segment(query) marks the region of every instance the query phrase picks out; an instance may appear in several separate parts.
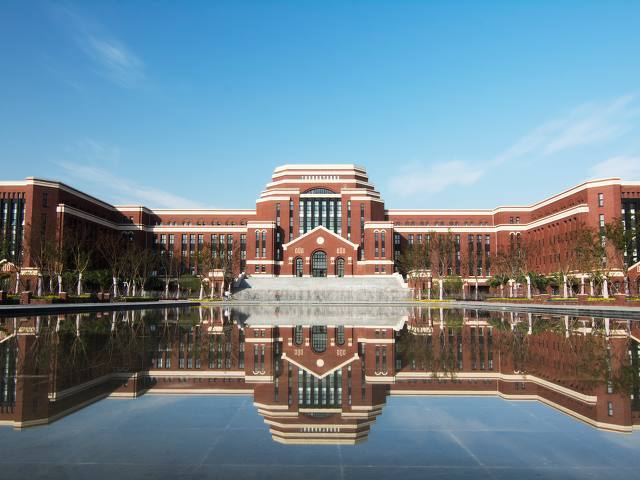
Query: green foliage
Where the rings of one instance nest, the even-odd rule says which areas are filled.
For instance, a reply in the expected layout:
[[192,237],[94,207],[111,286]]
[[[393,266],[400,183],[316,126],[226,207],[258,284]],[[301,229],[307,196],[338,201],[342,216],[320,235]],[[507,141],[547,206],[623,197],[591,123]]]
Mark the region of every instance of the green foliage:
[[544,292],[549,284],[549,279],[545,276],[536,272],[529,272],[529,275],[531,282],[532,287],[541,292]]
[[196,276],[188,275],[183,276],[179,277],[179,281],[181,289],[190,289],[195,292],[195,291],[199,290],[201,284],[201,280]]
[[496,275],[491,276],[488,281],[489,286],[490,286],[494,288],[498,288],[502,285],[506,285],[508,283],[509,279],[507,275],[496,274]]
[[91,270],[86,272],[83,276],[83,281],[84,289],[88,291],[100,291],[104,292],[110,290],[112,283],[112,278],[110,270],[102,269],[104,270]]
[[165,281],[162,279],[156,276],[151,276],[153,277],[148,278],[144,286],[145,290],[152,291],[164,291],[165,287]]
[[458,293],[462,291],[463,283],[462,278],[458,276],[449,276],[444,279],[444,290],[447,295],[453,294],[454,293]]

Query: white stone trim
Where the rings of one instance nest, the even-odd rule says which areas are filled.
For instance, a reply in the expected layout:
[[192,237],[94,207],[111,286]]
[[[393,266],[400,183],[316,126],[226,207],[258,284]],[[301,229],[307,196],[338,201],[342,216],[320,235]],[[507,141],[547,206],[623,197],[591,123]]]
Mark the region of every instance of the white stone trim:
[[360,246],[354,243],[335,233],[325,227],[320,225],[300,236],[299,236],[285,244],[282,245],[283,250],[287,250],[288,247],[306,237],[319,231],[322,231],[339,239],[343,242],[351,246],[356,250]]
[[628,184],[620,180],[620,178],[610,178],[606,179],[593,180],[585,182],[546,199],[529,206],[500,206],[493,209],[472,210],[396,210],[390,209],[385,212],[389,215],[465,215],[469,216],[474,215],[493,215],[498,213],[521,212],[530,212],[572,195],[586,189],[603,187],[615,185],[638,185],[638,183],[632,183]]
[[261,203],[263,203],[273,201],[287,201],[287,202],[291,200],[291,197],[287,196],[277,196],[273,195],[275,196],[265,196],[260,198],[256,200],[256,204]]
[[251,215],[255,216],[257,210],[253,209],[155,209],[150,212],[157,215],[219,215],[223,216],[232,215]]
[[379,222],[373,223],[369,222],[365,222],[365,230],[368,229],[393,229],[394,227],[393,221],[390,221],[386,222]]
[[304,370],[317,378],[321,380],[332,373],[340,369],[358,359],[359,357],[357,353],[354,353],[352,357],[347,358],[344,362],[319,375],[315,371],[311,370],[306,366],[300,363],[293,358],[289,357],[284,351],[281,357],[282,360],[286,360],[291,363]]
[[481,233],[514,232],[523,232],[575,215],[590,212],[589,208],[586,203],[539,219],[533,222],[517,224],[503,224],[492,226],[395,226],[394,231],[398,233],[444,233],[448,232],[455,233]]
[[259,229],[272,229],[276,228],[276,223],[274,222],[265,222],[253,221],[249,221],[247,222],[247,226],[248,228]]

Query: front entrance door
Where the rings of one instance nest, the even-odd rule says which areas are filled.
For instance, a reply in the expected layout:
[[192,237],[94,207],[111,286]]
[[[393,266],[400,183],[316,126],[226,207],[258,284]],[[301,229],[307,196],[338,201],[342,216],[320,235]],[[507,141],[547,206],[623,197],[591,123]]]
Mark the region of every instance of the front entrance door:
[[327,257],[325,251],[315,251],[312,256],[312,277],[327,277]]
[[295,276],[298,277],[302,277],[303,275],[303,262],[302,258],[298,257],[295,261]]
[[344,259],[339,257],[336,261],[336,276],[339,277],[344,277]]

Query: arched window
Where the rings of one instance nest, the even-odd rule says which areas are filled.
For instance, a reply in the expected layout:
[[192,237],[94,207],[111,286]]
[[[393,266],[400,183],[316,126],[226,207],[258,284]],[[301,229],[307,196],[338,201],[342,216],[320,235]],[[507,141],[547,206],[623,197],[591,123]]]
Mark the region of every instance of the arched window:
[[312,276],[317,277],[327,277],[327,260],[326,253],[320,250],[313,253],[312,258]]
[[340,257],[336,261],[336,276],[339,277],[344,277],[344,259]]
[[303,275],[303,262],[302,258],[298,257],[295,260],[295,276],[298,277],[302,277]]
[[376,229],[376,231],[374,231],[374,257],[377,258],[379,257],[379,233]]
[[327,342],[327,326],[312,326],[311,333],[311,342],[313,351],[317,353],[322,353],[326,350]]
[[313,188],[302,193],[309,194],[333,194],[336,193],[330,190],[331,189],[324,188]]

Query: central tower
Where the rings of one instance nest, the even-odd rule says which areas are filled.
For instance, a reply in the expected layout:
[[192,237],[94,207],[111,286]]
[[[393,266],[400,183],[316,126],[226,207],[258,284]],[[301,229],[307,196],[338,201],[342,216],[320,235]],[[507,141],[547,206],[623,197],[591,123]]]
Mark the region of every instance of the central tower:
[[[338,276],[364,274],[369,257],[372,261],[370,273],[393,273],[392,249],[386,249],[386,241],[391,242],[391,231],[381,233],[386,228],[384,203],[371,183],[364,168],[353,164],[306,165],[283,165],[275,169],[272,178],[256,203],[256,220],[247,223],[248,254],[247,269],[249,274],[264,274],[294,276]],[[382,264],[374,266],[376,260],[387,260],[383,269]],[[369,233],[369,227],[377,230]],[[371,247],[367,242],[371,236]]]

